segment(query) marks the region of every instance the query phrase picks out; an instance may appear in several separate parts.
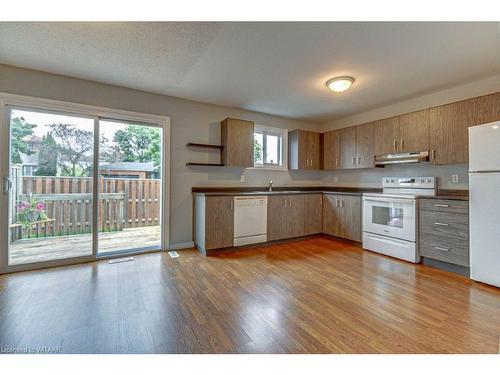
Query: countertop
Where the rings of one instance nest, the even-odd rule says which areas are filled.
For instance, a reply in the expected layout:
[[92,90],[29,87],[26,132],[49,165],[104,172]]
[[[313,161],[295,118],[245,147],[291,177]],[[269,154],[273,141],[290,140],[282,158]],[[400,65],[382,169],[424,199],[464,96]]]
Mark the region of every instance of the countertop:
[[[263,187],[244,187],[240,188],[236,187],[192,187],[192,193],[195,194],[210,196],[232,196],[237,195],[246,196],[269,195],[298,194],[305,194],[324,193],[354,195],[360,196],[364,193],[381,193],[383,189],[379,188],[340,187],[325,186],[315,187],[274,187],[272,192]],[[441,189],[436,196],[419,196],[420,199],[446,199],[467,201],[469,198],[468,190],[459,190]]]
[[192,193],[195,194],[210,196],[229,196],[240,195],[245,196],[268,195],[299,194],[315,194],[315,193],[355,195],[360,196],[368,192],[382,192],[382,189],[374,188],[335,187],[274,187],[272,191],[268,191],[267,188],[260,187],[248,188],[216,188],[212,187],[208,188],[202,187],[192,187]]

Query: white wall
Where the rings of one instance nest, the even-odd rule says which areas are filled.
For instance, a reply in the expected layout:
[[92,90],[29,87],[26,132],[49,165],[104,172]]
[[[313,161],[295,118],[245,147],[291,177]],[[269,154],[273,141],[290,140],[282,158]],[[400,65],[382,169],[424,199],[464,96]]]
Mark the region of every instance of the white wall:
[[171,215],[170,232],[172,245],[192,241],[192,205],[191,186],[264,186],[271,175],[275,185],[317,185],[322,183],[322,172],[270,172],[254,170],[245,170],[245,183],[240,182],[241,169],[222,167],[186,167],[187,161],[216,161],[219,154],[188,150],[184,145],[189,142],[220,143],[220,121],[227,117],[233,117],[251,120],[260,124],[290,129],[304,128],[318,131],[320,125],[242,110],[207,104],[115,86],[4,65],[0,65],[0,92],[73,102],[77,103],[167,116],[171,116]]
[[[337,129],[420,110],[449,103],[500,91],[500,74],[487,78],[478,80],[418,97],[343,118],[323,123],[322,131]],[[435,166],[428,164],[419,164],[407,166],[392,166],[384,168],[361,170],[350,170],[331,172],[324,172],[324,180],[326,185],[360,186],[381,187],[381,179],[385,176],[438,176],[438,183],[441,188],[456,189],[463,189],[468,188],[468,165]],[[459,175],[459,182],[456,184],[451,181],[453,174]]]

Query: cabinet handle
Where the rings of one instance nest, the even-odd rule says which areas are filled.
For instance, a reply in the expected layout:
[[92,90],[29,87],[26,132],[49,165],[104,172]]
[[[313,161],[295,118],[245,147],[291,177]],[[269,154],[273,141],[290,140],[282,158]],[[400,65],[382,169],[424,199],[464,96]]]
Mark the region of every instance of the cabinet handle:
[[436,249],[442,251],[447,251],[445,252],[451,251],[449,250],[451,249],[442,247],[436,246],[433,247]]
[[337,198],[335,199],[336,203],[336,207],[338,207],[338,199]]
[[284,208],[286,208],[286,197],[284,200]]
[[353,157],[352,160],[354,166],[356,163],[356,157]]
[[448,208],[450,206],[447,204],[434,204],[435,208],[436,207]]
[[441,226],[449,226],[449,224],[447,223],[435,222],[434,225]]
[[344,199],[341,199],[340,202],[340,207],[345,207],[345,203]]
[[233,208],[233,200],[230,200],[230,209],[232,212]]
[[398,140],[394,139],[394,150],[397,150],[397,141]]
[[404,139],[401,139],[401,150],[405,149],[404,148]]
[[338,166],[338,158],[336,158],[335,161],[335,165]]
[[360,165],[361,159],[361,157],[358,157],[357,160],[357,164]]
[[436,150],[434,150],[436,149],[432,150],[432,159],[435,160],[436,158]]

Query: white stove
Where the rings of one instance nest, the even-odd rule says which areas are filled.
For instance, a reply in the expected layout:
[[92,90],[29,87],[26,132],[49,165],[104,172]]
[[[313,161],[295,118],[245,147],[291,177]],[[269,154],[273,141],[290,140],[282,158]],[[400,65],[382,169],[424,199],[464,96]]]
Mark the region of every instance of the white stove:
[[382,182],[383,188],[383,193],[363,193],[363,248],[418,264],[421,260],[418,252],[416,231],[417,227],[417,196],[423,196],[436,195],[436,177],[384,177]]

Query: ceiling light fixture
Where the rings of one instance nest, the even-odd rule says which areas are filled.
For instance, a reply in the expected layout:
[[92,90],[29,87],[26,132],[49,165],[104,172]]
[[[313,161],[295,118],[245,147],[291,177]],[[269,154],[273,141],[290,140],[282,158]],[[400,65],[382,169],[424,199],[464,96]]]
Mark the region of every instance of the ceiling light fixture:
[[344,77],[336,77],[331,79],[326,82],[326,86],[332,91],[337,93],[341,93],[349,89],[353,83],[355,78],[347,76],[342,76]]

